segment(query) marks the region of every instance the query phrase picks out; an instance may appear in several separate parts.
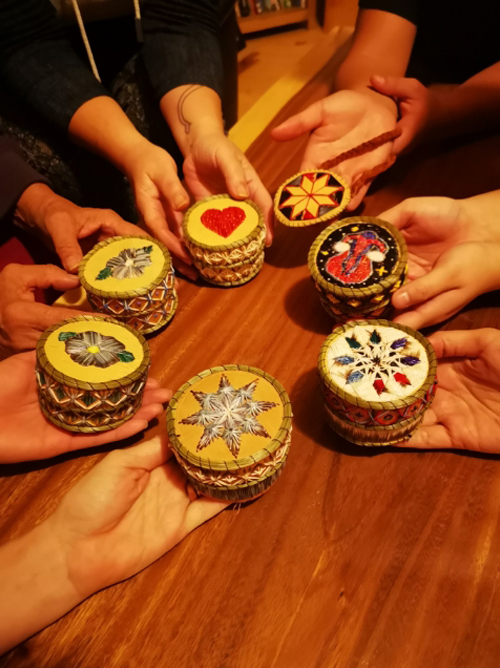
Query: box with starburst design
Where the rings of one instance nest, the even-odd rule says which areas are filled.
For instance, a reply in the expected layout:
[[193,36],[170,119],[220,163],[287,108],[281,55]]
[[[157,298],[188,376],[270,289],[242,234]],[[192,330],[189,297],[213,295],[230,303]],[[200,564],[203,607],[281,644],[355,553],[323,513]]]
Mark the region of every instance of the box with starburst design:
[[394,226],[378,218],[366,217],[350,217],[332,224],[319,235],[311,247],[308,258],[308,266],[323,307],[338,323],[357,318],[366,318],[385,317],[391,313],[391,296],[406,280],[408,252],[404,238]]
[[254,499],[266,491],[281,474],[290,448],[292,410],[288,395],[280,383],[270,375],[256,368],[240,365],[226,365],[205,370],[184,384],[176,393],[170,402],[167,412],[167,427],[171,445],[178,461],[196,491],[211,498],[238,501]]
[[150,364],[150,354],[148,345],[143,336],[130,327],[105,317],[88,315],[67,319],[46,330],[39,339],[36,350],[36,377],[40,404],[43,414],[56,426],[73,432],[92,433],[114,429],[133,417],[140,407]]
[[422,334],[407,327],[385,320],[360,320],[337,327],[325,341],[319,354],[318,367],[323,389],[327,420],[334,430],[346,439],[360,445],[389,445],[408,439],[421,423],[426,410],[430,407],[435,394],[437,361],[435,353],[430,343]]
[[178,302],[175,286],[175,277],[170,255],[167,248],[159,241],[150,237],[129,235],[108,238],[97,244],[84,258],[79,268],[79,278],[87,294],[87,299],[94,311],[110,316],[117,320],[130,326],[144,334],[152,333],[168,324],[174,316]]
[[304,227],[331,220],[339,216],[349,203],[351,198],[350,189],[346,181],[338,174],[324,170],[307,170],[294,175],[290,178],[277,190],[274,201],[274,210],[277,220],[286,226],[295,227]]
[[229,287],[241,285],[253,279],[260,271],[264,262],[264,251],[266,232],[263,215],[259,207],[250,200],[238,201],[225,194],[205,198],[197,202],[186,212],[183,223],[184,240],[193,259],[194,264],[200,274],[206,281],[215,285]]

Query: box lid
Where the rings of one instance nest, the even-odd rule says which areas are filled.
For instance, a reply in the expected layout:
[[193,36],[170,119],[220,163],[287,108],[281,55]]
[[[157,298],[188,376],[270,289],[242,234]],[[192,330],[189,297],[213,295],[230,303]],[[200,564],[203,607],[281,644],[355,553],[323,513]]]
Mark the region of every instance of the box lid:
[[171,444],[177,453],[191,464],[207,470],[236,470],[251,466],[268,457],[283,444],[291,429],[291,405],[287,393],[279,382],[267,373],[252,367],[241,365],[226,365],[205,370],[184,384],[176,393],[170,402],[167,412],[167,426]]

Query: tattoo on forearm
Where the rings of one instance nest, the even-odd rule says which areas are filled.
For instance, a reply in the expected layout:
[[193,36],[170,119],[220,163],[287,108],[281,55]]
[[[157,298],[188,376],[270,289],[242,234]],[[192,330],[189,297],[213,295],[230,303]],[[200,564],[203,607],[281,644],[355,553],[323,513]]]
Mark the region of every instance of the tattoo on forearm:
[[190,95],[198,89],[203,86],[193,84],[188,86],[182,94],[178,101],[177,110],[179,121],[183,124],[184,128],[186,134],[189,134],[191,127],[191,123],[185,118],[183,107],[186,100]]

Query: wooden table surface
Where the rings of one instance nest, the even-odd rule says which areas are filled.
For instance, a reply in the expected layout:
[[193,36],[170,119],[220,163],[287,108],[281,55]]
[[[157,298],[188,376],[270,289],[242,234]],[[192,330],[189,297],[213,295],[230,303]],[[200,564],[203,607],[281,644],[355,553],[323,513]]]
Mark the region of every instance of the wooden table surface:
[[[248,285],[231,290],[181,282],[179,310],[171,326],[151,341],[154,376],[174,390],[197,372],[214,365],[238,363],[260,367],[280,380],[291,396],[294,413],[292,447],[284,474],[265,496],[251,504],[223,512],[138,576],[96,595],[0,660],[0,666],[67,668],[157,668],[402,668],[497,668],[500,661],[500,465],[498,459],[451,452],[423,452],[354,448],[335,435],[325,424],[316,369],[317,351],[333,325],[319,303],[306,266],[307,250],[322,226],[302,230],[279,227],[261,274]],[[464,197],[500,187],[500,136],[401,161],[384,178],[380,188],[366,199],[364,214],[377,215],[406,196],[435,194]],[[51,511],[64,492],[102,456],[102,452],[0,469],[0,540],[25,531]],[[298,168],[302,142],[280,147],[270,141],[267,130],[247,152],[271,191]],[[500,324],[499,311],[491,307],[489,303],[462,314],[446,327],[467,328]],[[322,92],[317,80],[284,110],[278,120]]]

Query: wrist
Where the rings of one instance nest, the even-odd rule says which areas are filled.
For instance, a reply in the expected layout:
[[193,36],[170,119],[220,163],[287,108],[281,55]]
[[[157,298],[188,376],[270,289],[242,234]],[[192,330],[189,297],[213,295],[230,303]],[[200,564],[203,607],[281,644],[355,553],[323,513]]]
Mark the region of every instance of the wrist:
[[15,214],[18,219],[27,226],[33,228],[35,227],[45,232],[46,231],[44,223],[49,207],[59,202],[62,198],[55,193],[50,187],[42,183],[36,183],[29,186],[22,194],[17,203]]
[[356,92],[361,93],[369,98],[377,105],[386,109],[393,117],[395,122],[397,121],[399,113],[397,102],[392,98],[385,95],[366,85],[351,89]]
[[185,151],[183,151],[184,156],[191,152],[195,144],[206,141],[209,139],[218,139],[225,138],[224,129],[222,119],[209,117],[200,119],[192,124],[188,135],[186,135],[186,142]]
[[134,169],[138,160],[145,153],[154,145],[139,133],[136,134],[139,136],[131,137],[126,143],[125,141],[120,152],[112,161],[115,165],[123,174],[129,178]]
[[487,242],[500,243],[500,190],[499,190],[464,199],[460,201],[470,221],[470,240]]

